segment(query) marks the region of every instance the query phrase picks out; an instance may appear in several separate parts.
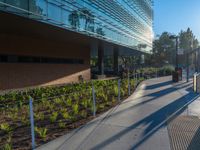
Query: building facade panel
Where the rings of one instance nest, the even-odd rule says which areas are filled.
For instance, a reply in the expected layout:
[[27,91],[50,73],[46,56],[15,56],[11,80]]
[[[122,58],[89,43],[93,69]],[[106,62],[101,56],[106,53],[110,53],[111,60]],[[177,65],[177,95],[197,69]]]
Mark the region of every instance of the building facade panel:
[[[82,78],[85,80],[89,80],[91,78],[90,63],[90,51],[88,47],[79,46],[75,45],[71,45],[68,43],[61,42],[44,39],[40,39],[23,36],[4,35],[0,35],[1,46],[0,47],[0,69],[2,73],[0,75],[0,90],[7,89],[20,88],[38,86],[43,86],[59,84],[77,82]],[[59,61],[64,59],[65,60],[72,60],[74,61],[61,62]],[[83,60],[79,63],[73,60]],[[46,61],[37,61],[38,58]]]
[[93,36],[99,38],[132,48],[138,50],[149,52],[152,48],[152,20],[153,16],[152,5],[152,0],[28,0],[0,0],[0,9],[4,11],[13,13],[27,17],[31,19],[35,19],[43,22],[53,24],[57,26],[85,34],[89,36]]
[[90,80],[91,73],[100,75],[113,73],[118,74],[123,65],[120,60],[119,56],[135,56],[142,53],[149,53],[152,48],[152,25],[153,15],[152,0],[0,0],[0,15],[1,19],[0,30],[0,68],[3,74],[0,74],[0,89],[5,89],[18,88],[42,85],[53,85],[79,81],[80,77],[86,80]]

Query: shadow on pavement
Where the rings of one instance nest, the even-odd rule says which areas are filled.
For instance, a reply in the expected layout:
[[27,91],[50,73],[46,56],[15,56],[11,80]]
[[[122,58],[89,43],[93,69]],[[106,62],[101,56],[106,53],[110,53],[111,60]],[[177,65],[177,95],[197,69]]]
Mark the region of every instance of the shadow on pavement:
[[[176,116],[184,111],[190,103],[199,97],[200,96],[194,93],[188,93],[188,94],[184,96],[161,108],[157,111],[153,113],[141,120],[135,123],[111,137],[98,144],[92,148],[93,150],[98,149],[102,149],[106,146],[119,139],[126,134],[131,131],[135,129],[141,125],[148,125],[146,129],[145,129],[139,142],[135,143],[131,149],[136,149],[144,142],[150,137],[157,131],[161,128],[165,126],[166,126],[166,122],[169,121],[168,118],[170,115]],[[171,91],[171,92],[176,89],[172,89],[174,90],[168,90]]]
[[189,145],[187,149],[188,150],[199,150],[200,148],[200,127],[199,127],[194,136],[192,139],[192,140]]
[[172,81],[165,81],[167,82],[156,83],[158,84],[150,85],[145,87],[146,90],[151,90],[157,88],[161,88],[159,87],[166,86],[172,84]]

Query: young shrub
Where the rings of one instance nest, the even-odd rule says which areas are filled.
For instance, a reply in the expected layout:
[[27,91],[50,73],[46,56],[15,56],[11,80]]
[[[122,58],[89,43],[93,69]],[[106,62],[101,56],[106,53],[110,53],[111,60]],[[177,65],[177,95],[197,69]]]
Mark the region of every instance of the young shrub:
[[62,104],[62,100],[59,98],[55,98],[54,101],[56,104]]
[[0,125],[0,130],[5,131],[3,132],[9,133],[13,130],[12,129],[8,123],[3,123],[1,124]]
[[70,116],[68,112],[62,112],[61,114],[64,119],[70,119]]
[[88,100],[85,98],[83,98],[81,102],[81,105],[85,108],[89,107],[88,106]]
[[12,149],[12,144],[11,143],[7,143],[3,146],[2,150],[12,150],[13,148]]
[[13,149],[11,141],[12,141],[12,137],[10,133],[6,141],[7,142],[3,147],[2,149],[5,150],[12,150]]
[[43,138],[41,139],[45,141],[47,136],[47,128],[43,128],[35,127],[35,131],[40,138]]
[[87,111],[86,110],[82,110],[80,113],[80,116],[84,118],[88,117],[87,116]]
[[112,96],[112,103],[115,103],[116,101],[116,100],[115,96]]
[[34,116],[35,120],[39,120],[43,121],[44,119],[44,114],[40,112],[36,113],[34,113]]
[[23,113],[20,117],[20,121],[25,125],[29,125],[30,123],[29,118],[24,114]]
[[52,123],[56,121],[58,116],[58,112],[53,112],[51,116],[50,115],[50,120]]
[[72,105],[72,99],[70,98],[68,98],[66,102],[68,107],[71,107]]
[[72,107],[73,113],[75,115],[77,115],[79,111],[79,105],[78,104],[74,104]]
[[114,89],[114,94],[117,98],[118,94],[118,86],[115,85],[113,91]]
[[60,129],[61,127],[62,129],[66,127],[66,124],[60,120],[59,121],[58,125]]

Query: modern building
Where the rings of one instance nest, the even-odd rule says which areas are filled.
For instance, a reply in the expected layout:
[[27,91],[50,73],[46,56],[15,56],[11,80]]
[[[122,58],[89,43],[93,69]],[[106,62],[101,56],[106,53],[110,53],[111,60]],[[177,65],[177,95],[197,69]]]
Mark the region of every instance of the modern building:
[[83,79],[88,81],[91,77],[91,71],[101,75],[105,74],[105,72],[111,72],[116,73],[119,71],[120,57],[125,56],[134,56],[149,53],[152,48],[152,23],[153,17],[152,0],[0,0],[0,72],[0,89],[7,89],[28,87],[42,85],[49,85],[60,84],[77,81]]

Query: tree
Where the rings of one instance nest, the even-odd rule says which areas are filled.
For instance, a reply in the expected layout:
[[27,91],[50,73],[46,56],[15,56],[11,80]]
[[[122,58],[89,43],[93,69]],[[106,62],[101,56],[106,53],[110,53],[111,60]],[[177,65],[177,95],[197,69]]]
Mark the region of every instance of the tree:
[[163,65],[168,63],[169,64],[173,64],[175,59],[175,44],[173,40],[169,38],[171,34],[167,32],[163,32],[161,36],[158,39],[154,40],[153,45],[152,53],[152,57],[149,58],[152,60],[152,64],[156,65],[157,66]]
[[185,31],[181,30],[181,32],[179,34],[179,47],[183,49],[185,51],[191,50],[191,46],[192,44],[194,49],[197,48],[198,48],[199,43],[197,39],[195,37],[191,29],[189,28]]
[[[179,34],[179,46],[182,50],[183,49],[185,55],[188,52],[192,51],[192,47],[194,49],[198,48],[199,44],[198,40],[197,40],[192,31],[189,27],[186,31],[181,30],[181,32]],[[186,55],[182,56],[180,56],[179,62],[183,64],[184,65],[186,65]],[[196,56],[190,55],[189,62],[193,62],[191,61],[195,59],[193,58]]]

